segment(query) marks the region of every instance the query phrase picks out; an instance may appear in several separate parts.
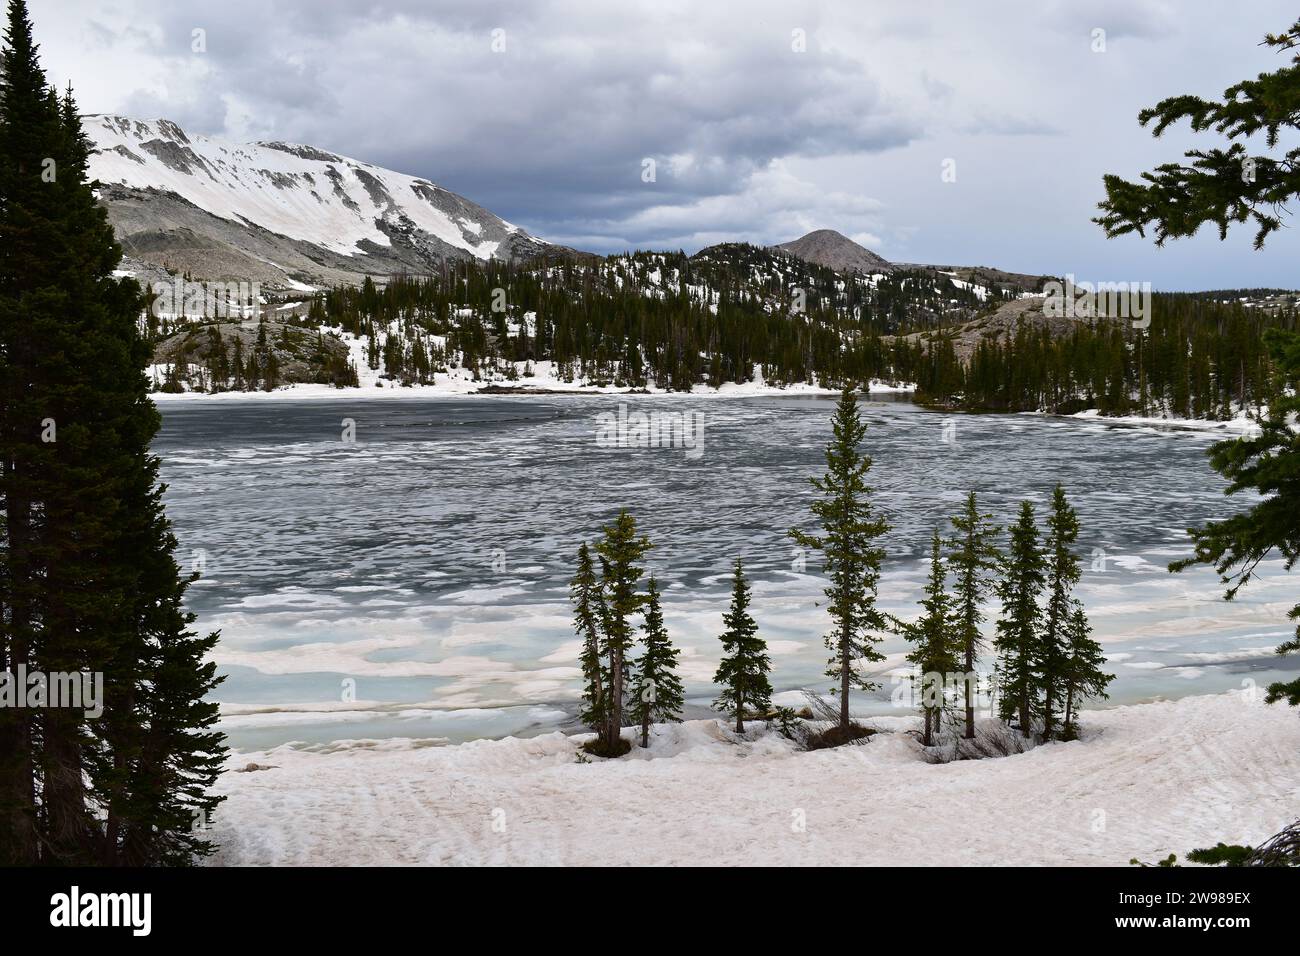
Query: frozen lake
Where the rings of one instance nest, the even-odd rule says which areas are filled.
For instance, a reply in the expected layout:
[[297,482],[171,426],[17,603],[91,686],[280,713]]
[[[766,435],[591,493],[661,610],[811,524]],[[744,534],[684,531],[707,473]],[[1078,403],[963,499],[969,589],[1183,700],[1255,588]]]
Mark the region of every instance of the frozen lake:
[[[336,399],[190,398],[161,402],[165,424],[156,442],[183,564],[200,564],[205,577],[188,592],[202,628],[221,628],[223,725],[237,749],[391,736],[457,740],[571,727],[579,677],[567,595],[575,549],[626,505],[655,544],[648,563],[664,585],[666,625],[680,647],[690,704],[708,706],[731,562],[741,556],[755,580],[755,617],[771,648],[776,690],[825,689],[820,567],[810,555],[805,565],[785,531],[808,522],[809,476],[821,471],[833,400],[801,397],[495,396],[390,399],[341,393]],[[1228,605],[1207,568],[1170,576],[1164,566],[1188,551],[1185,528],[1235,509],[1204,457],[1211,435],[1032,416],[942,416],[899,401],[864,402],[877,502],[892,522],[880,604],[911,618],[926,569],[921,559],[932,529],[957,510],[968,488],[1005,524],[1022,497],[1042,505],[1059,479],[1081,515],[1082,597],[1116,674],[1114,703],[1207,693],[1281,677],[1272,648],[1292,631],[1285,617],[1297,590],[1275,563]],[[635,411],[692,412],[704,416],[703,452],[599,447],[596,415],[617,410],[621,401]],[[888,700],[905,642],[888,637],[879,693],[858,700],[863,712],[897,713]],[[344,418],[355,422],[355,441],[344,441]]]

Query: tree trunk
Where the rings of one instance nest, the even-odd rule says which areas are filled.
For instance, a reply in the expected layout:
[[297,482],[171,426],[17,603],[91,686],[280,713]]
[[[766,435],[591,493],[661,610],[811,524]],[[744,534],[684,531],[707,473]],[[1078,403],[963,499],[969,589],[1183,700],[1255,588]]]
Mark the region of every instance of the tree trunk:
[[971,739],[975,737],[974,714],[974,702],[972,685],[974,681],[974,641],[972,636],[968,633],[965,648],[965,738]]
[[932,733],[931,729],[932,715],[932,708],[926,706],[925,711],[925,724],[923,744],[928,747],[932,745]]
[[610,677],[611,683],[609,705],[607,716],[605,740],[606,746],[611,750],[617,746],[621,731],[622,701],[622,653],[617,649],[611,649],[610,656]]
[[[0,863],[12,865],[32,865],[39,862],[39,833],[37,819],[33,755],[32,722],[27,707],[0,710]],[[27,530],[31,512],[26,501],[12,494],[5,510],[5,527],[8,538],[9,591],[12,596],[9,614],[7,669],[16,676],[19,666],[32,666],[30,643],[30,613],[27,602],[31,570],[26,558]],[[12,481],[15,467],[12,461],[5,464],[6,477]],[[15,687],[17,693],[26,693],[26,687]]]
[[841,729],[847,731],[849,726],[849,699],[850,677],[849,643],[847,635],[843,635],[841,646],[841,682],[840,705],[840,718],[839,725]]
[[45,718],[43,749],[42,806],[45,821],[47,862],[57,865],[77,865],[92,862],[89,848],[96,842],[91,839],[90,820],[86,805],[81,754],[79,741],[80,719],[78,714],[66,707],[51,707]]
[[604,690],[601,675],[599,645],[597,640],[593,636],[592,641],[592,656],[595,661],[593,680],[593,708],[596,714],[600,714],[604,704]]
[[4,763],[0,767],[0,865],[29,866],[38,863],[39,846],[33,773],[30,720],[24,707],[0,716],[0,756]]
[[650,723],[648,712],[642,719],[641,732],[641,748],[648,748],[648,734]]

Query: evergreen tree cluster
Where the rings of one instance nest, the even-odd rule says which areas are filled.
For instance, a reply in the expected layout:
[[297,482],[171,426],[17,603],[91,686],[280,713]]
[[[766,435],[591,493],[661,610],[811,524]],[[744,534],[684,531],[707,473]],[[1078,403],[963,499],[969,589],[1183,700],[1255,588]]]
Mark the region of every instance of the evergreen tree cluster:
[[335,336],[328,335],[324,330],[286,321],[267,322],[264,317],[257,321],[255,336],[247,346],[240,327],[221,322],[187,324],[179,331],[178,341],[171,345],[166,372],[156,384],[162,392],[203,391],[213,393],[232,391],[272,391],[284,383],[282,367],[289,362],[302,371],[295,375],[294,381],[331,385],[337,388],[358,387],[358,371],[348,358],[346,346]]
[[[579,546],[576,571],[570,588],[575,630],[583,645],[580,660],[585,683],[580,718],[597,734],[589,749],[600,756],[617,756],[627,751],[620,732],[629,719],[640,727],[642,747],[649,747],[649,730],[653,723],[679,721],[684,692],[676,671],[679,652],[673,646],[664,625],[659,587],[652,575],[643,593],[638,585],[645,572],[640,560],[651,547],[650,540],[638,533],[634,517],[622,510],[613,523],[602,528],[602,537],[593,549],[585,542]],[[634,660],[636,632],[633,616],[642,614],[642,653]]]
[[365,338],[370,368],[401,383],[427,383],[434,373],[463,367],[477,379],[498,376],[510,380],[528,377],[537,361],[553,362],[561,380],[678,390],[751,381],[756,366],[769,384],[878,378],[912,380],[924,355],[919,347],[880,338],[891,333],[943,329],[971,318],[983,305],[971,289],[929,272],[898,270],[880,276],[842,275],[774,250],[728,243],[694,254],[639,252],[619,256],[545,259],[522,264],[468,261],[444,263],[441,274],[425,277],[396,277],[381,288],[368,278],[360,287],[340,287],[321,294],[312,304],[306,320]]
[[1079,559],[1072,549],[1079,535],[1078,518],[1059,483],[1054,490],[1045,534],[1040,532],[1034,507],[1028,500],[1021,503],[1016,521],[1010,526],[1008,544],[996,590],[1002,609],[996,625],[998,715],[1017,726],[1024,737],[1039,735],[1042,740],[1071,739],[1077,735],[1077,708],[1084,699],[1107,696],[1106,689],[1115,676],[1103,673],[1103,651],[1093,637],[1081,602],[1072,593],[1080,577]]
[[[585,541],[578,549],[575,574],[569,587],[574,612],[574,629],[581,642],[580,662],[584,680],[580,719],[597,735],[587,748],[600,756],[618,756],[628,750],[620,732],[627,722],[639,727],[640,747],[648,747],[650,728],[656,722],[680,722],[684,699],[683,685],[677,671],[680,651],[674,647],[665,627],[658,582],[650,575],[643,593],[637,585],[645,571],[639,562],[652,544],[637,532],[635,518],[622,510],[614,522],[602,529],[602,537],[593,550]],[[734,568],[732,605],[724,617],[723,656],[714,679],[723,689],[714,706],[734,719],[737,733],[743,732],[745,716],[768,716],[772,690],[769,680],[770,660],[749,609],[750,591],[739,559]],[[641,653],[633,659],[636,642],[632,615],[641,615]]]
[[[875,606],[888,521],[876,510],[866,478],[872,461],[861,449],[867,431],[853,390],[846,388],[837,403],[826,453],[826,473],[810,480],[816,494],[810,508],[819,532],[791,529],[795,542],[823,556],[829,617],[827,676],[834,679],[834,725],[822,733],[823,745],[845,743],[867,733],[850,719],[849,691],[876,687],[863,668],[884,659],[877,646],[888,632],[901,633],[912,646],[906,660],[914,666],[924,721],[923,742],[929,747],[948,720],[967,738],[975,737],[976,666],[985,647],[981,628],[988,598],[995,596],[1002,602],[996,624],[998,714],[1026,737],[1071,739],[1077,735],[1077,710],[1084,700],[1105,696],[1113,675],[1103,673],[1104,655],[1073,592],[1082,572],[1075,549],[1081,525],[1060,484],[1054,489],[1045,533],[1040,531],[1032,502],[1023,501],[1003,551],[1000,530],[970,492],[946,539],[936,528],[930,543],[930,570],[917,620],[905,623]],[[652,576],[642,592],[642,558],[652,545],[623,510],[595,546],[580,544],[570,592],[584,684],[581,720],[598,735],[588,748],[607,757],[626,752],[620,730],[629,722],[640,727],[641,746],[647,747],[651,723],[680,720],[684,692],[676,671],[678,655],[665,630],[658,585]],[[743,733],[747,716],[791,721],[772,712],[771,660],[750,609],[751,591],[741,561],[735,561],[730,608],[723,614],[722,657],[713,680],[721,689],[713,704]],[[634,662],[635,615],[642,617],[642,653]]]
[[[209,792],[226,749],[214,728],[218,708],[204,699],[219,681],[209,654],[218,636],[196,634],[182,600],[193,575],[182,573],[175,559],[176,542],[163,509],[157,459],[148,449],[160,422],[143,373],[150,351],[137,322],[143,299],[137,283],[112,275],[122,255],[86,175],[89,149],[71,92],[60,96],[46,83],[25,2],[10,0],[0,90],[0,509],[0,666],[9,686],[0,714],[0,865],[184,865],[214,849],[205,835],[218,799]],[[102,680],[101,713],[89,702],[54,701],[54,688],[75,682],[91,689]]]
[[1005,550],[999,547],[1000,529],[979,508],[974,492],[968,494],[964,509],[950,520],[954,534],[945,541],[937,528],[932,534],[930,572],[916,622],[897,622],[897,628],[913,646],[906,659],[913,667],[924,718],[923,743],[931,745],[948,715],[964,703],[963,738],[975,738],[976,665],[984,644],[980,628],[985,598],[996,595],[1001,603],[996,622],[996,696],[999,716],[1027,737],[1070,739],[1077,735],[1077,709],[1084,699],[1104,697],[1113,675],[1105,674],[1103,649],[1092,637],[1084,609],[1072,592],[1080,576],[1080,562],[1073,550],[1079,531],[1078,518],[1059,485],[1054,489],[1046,536],[1040,534],[1032,502],[1022,501],[1017,520],[1009,528]]
[[1126,322],[1081,322],[1069,336],[1054,336],[1041,327],[1023,326],[1010,341],[988,340],[979,343],[966,366],[937,348],[917,386],[920,398],[969,410],[996,411],[1043,411],[1066,414],[1094,408],[1107,415],[1144,415],[1226,420],[1261,403],[1274,391],[1278,371],[1263,343],[1263,332],[1268,328],[1297,329],[1295,308],[1263,310],[1182,294],[1153,294],[1148,327],[1139,331]]
[[[968,410],[1073,412],[1093,407],[1108,415],[1146,414],[1223,420],[1271,392],[1277,372],[1260,340],[1263,329],[1300,327],[1294,305],[1266,309],[1198,295],[1157,293],[1151,297],[1150,326],[1140,330],[1128,322],[1080,320],[1068,336],[1026,323],[1010,339],[981,340],[967,362],[958,357],[948,336],[961,325],[1005,301],[1011,290],[998,290],[982,303],[970,289],[931,272],[898,270],[880,276],[842,275],[775,251],[727,243],[695,254],[638,252],[620,256],[552,259],[520,264],[448,261],[439,275],[333,289],[316,297],[303,321],[309,327],[337,329],[364,339],[369,368],[400,384],[430,384],[435,373],[464,368],[475,381],[529,379],[538,362],[552,362],[560,381],[679,390],[751,381],[757,370],[767,384],[819,383],[832,386],[873,379],[915,383],[920,400]],[[913,332],[931,333],[927,342],[902,337]]]

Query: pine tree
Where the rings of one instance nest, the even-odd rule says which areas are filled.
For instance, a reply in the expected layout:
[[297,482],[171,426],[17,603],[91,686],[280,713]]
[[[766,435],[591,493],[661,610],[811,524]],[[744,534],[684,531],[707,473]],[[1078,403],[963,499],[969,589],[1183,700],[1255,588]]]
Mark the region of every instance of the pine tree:
[[943,559],[941,538],[936,528],[932,538],[930,573],[921,604],[924,613],[916,622],[904,627],[904,635],[914,646],[905,659],[919,671],[916,685],[921,697],[924,716],[924,746],[931,746],[946,704],[947,677],[957,671],[959,664],[953,633],[956,617],[954,603],[947,591],[947,574]]
[[[1195,545],[1195,556],[1172,563],[1169,570],[1177,572],[1197,563],[1212,564],[1226,588],[1225,599],[1231,600],[1254,576],[1258,565],[1275,551],[1284,559],[1284,568],[1291,571],[1300,553],[1300,433],[1293,422],[1300,411],[1300,335],[1272,330],[1265,339],[1277,368],[1277,380],[1266,413],[1253,415],[1258,432],[1238,439],[1218,442],[1210,448],[1211,466],[1229,482],[1223,493],[1253,492],[1259,499],[1247,509],[1228,518],[1207,523],[1204,527],[1188,529]],[[1287,682],[1275,682],[1268,687],[1266,699],[1270,704],[1284,699],[1292,706],[1300,706],[1300,678]],[[1293,637],[1276,648],[1278,655],[1300,652],[1300,623]],[[1300,603],[1289,610],[1288,618],[1300,621]]]
[[1002,605],[995,644],[998,655],[998,691],[1000,717],[1007,722],[1016,717],[1023,737],[1032,737],[1034,719],[1038,710],[1035,668],[1041,625],[1041,611],[1037,601],[1044,585],[1043,559],[1033,505],[1028,501],[1022,501],[1017,522],[1010,528],[1009,545],[998,590]]
[[734,568],[732,600],[729,610],[723,617],[725,631],[720,637],[724,655],[714,676],[714,682],[724,688],[712,705],[716,709],[735,717],[735,732],[744,733],[743,719],[747,707],[751,712],[761,713],[769,709],[772,690],[769,678],[770,659],[766,652],[766,643],[758,634],[757,624],[748,611],[750,600],[750,587],[744,576],[741,560],[737,559]]
[[887,522],[875,514],[870,501],[871,489],[864,481],[872,460],[859,450],[867,429],[859,414],[856,394],[847,386],[841,394],[833,420],[833,437],[825,452],[827,471],[809,482],[823,496],[809,507],[822,526],[822,534],[814,535],[793,528],[789,534],[803,547],[822,552],[830,584],[825,590],[834,627],[825,642],[831,652],[826,675],[838,680],[839,708],[839,730],[849,731],[849,693],[852,686],[867,691],[877,686],[858,672],[858,664],[885,659],[876,648],[888,623],[876,606],[876,593],[884,551],[877,542],[888,530]]
[[614,523],[603,528],[604,538],[596,547],[602,566],[602,622],[601,627],[608,678],[608,704],[602,745],[606,756],[615,756],[622,752],[621,731],[625,711],[624,698],[629,669],[628,653],[633,645],[633,629],[631,618],[644,604],[645,596],[636,589],[645,569],[638,563],[651,545],[647,537],[638,536],[635,520],[623,509]]
[[1075,718],[1078,705],[1085,699],[1108,698],[1107,688],[1115,675],[1104,673],[1105,656],[1101,645],[1091,637],[1091,628],[1081,602],[1074,600],[1066,630],[1068,654],[1063,676],[1065,691],[1065,708],[1062,738],[1068,740],[1077,737]]
[[995,543],[1001,529],[992,523],[992,514],[982,514],[978,508],[975,492],[971,490],[967,497],[964,512],[950,520],[956,533],[949,543],[951,549],[949,561],[954,577],[955,626],[954,633],[965,674],[965,717],[964,736],[969,739],[975,736],[974,686],[977,678],[974,668],[985,643],[979,627],[984,619],[982,608],[983,602],[996,586],[996,577],[1002,558]]
[[630,691],[630,714],[641,727],[641,747],[648,747],[649,728],[652,722],[679,722],[684,699],[684,689],[676,670],[680,651],[674,648],[665,628],[660,602],[660,595],[655,578],[651,576],[648,580],[644,618],[643,653],[637,661]]
[[1072,590],[1080,578],[1080,563],[1072,548],[1078,536],[1079,524],[1076,512],[1068,503],[1063,487],[1058,483],[1053,491],[1052,512],[1048,520],[1044,548],[1047,603],[1040,633],[1040,646],[1035,664],[1037,677],[1043,692],[1043,740],[1050,740],[1054,732],[1057,695],[1061,692],[1070,655],[1069,636],[1073,607]]
[[579,546],[577,570],[570,586],[570,597],[574,607],[574,630],[583,644],[580,659],[584,681],[583,706],[580,715],[581,721],[599,734],[605,733],[605,688],[608,683],[608,676],[602,659],[600,634],[601,602],[600,584],[595,572],[588,545],[585,541]]
[[[1,668],[14,673],[19,666],[39,670],[42,557],[38,535],[41,516],[41,471],[57,467],[52,448],[37,441],[40,421],[49,416],[48,384],[55,374],[41,348],[48,334],[57,349],[69,336],[59,324],[59,303],[49,301],[57,292],[43,293],[42,286],[55,282],[47,252],[59,252],[59,191],[40,177],[47,161],[59,158],[59,123],[38,58],[25,5],[11,2],[5,41],[3,82],[0,89],[0,284],[0,373],[3,377],[3,428],[4,562]],[[36,715],[23,708],[0,708],[0,864],[28,864],[40,861],[42,837],[39,828]]]
[[[1257,227],[1255,246],[1260,249],[1269,235],[1281,227],[1280,212],[1300,191],[1294,171],[1300,162],[1300,147],[1292,146],[1279,156],[1251,156],[1242,142],[1233,142],[1227,150],[1215,148],[1186,151],[1190,164],[1166,163],[1142,175],[1143,183],[1131,183],[1111,174],[1103,177],[1107,198],[1098,205],[1104,214],[1094,220],[1112,237],[1135,232],[1142,236],[1153,224],[1157,246],[1170,238],[1191,237],[1206,223],[1214,224],[1223,240],[1232,224],[1254,220]],[[1282,130],[1300,129],[1300,119],[1294,105],[1300,93],[1300,55],[1296,54],[1288,67],[1231,85],[1224,92],[1222,101],[1206,100],[1194,95],[1173,96],[1138,114],[1143,127],[1154,120],[1153,135],[1158,136],[1175,123],[1187,118],[1194,132],[1212,131],[1234,141],[1260,135],[1270,151],[1277,148]],[[1264,44],[1280,52],[1300,47],[1300,23],[1298,19],[1285,33],[1265,36]]]
[[[1212,565],[1227,588],[1224,599],[1231,599],[1251,580],[1259,563],[1276,550],[1290,571],[1300,554],[1300,438],[1292,420],[1300,410],[1300,335],[1293,330],[1270,329],[1261,337],[1277,376],[1263,387],[1269,411],[1253,415],[1260,434],[1217,443],[1210,450],[1211,466],[1229,481],[1225,494],[1253,491],[1262,499],[1243,512],[1189,531],[1195,544],[1194,556],[1169,565],[1175,573],[1197,563]],[[1111,175],[1104,178],[1107,194],[1097,221],[1111,237],[1155,226],[1156,241],[1194,235],[1201,225],[1214,222],[1223,240],[1232,225],[1253,219],[1257,227],[1255,246],[1260,249],[1269,235],[1283,225],[1279,214],[1300,192],[1294,171],[1300,160],[1300,147],[1293,146],[1278,156],[1251,156],[1240,141],[1225,150],[1214,149],[1186,152],[1191,165],[1164,164],[1142,176],[1146,184],[1133,184]],[[1219,102],[1190,95],[1170,97],[1138,115],[1142,126],[1155,119],[1154,135],[1186,117],[1196,133],[1212,129],[1235,141],[1263,133],[1267,149],[1277,149],[1282,129],[1300,128],[1294,104],[1300,95],[1300,54],[1293,54],[1290,66],[1230,85]],[[1211,375],[1203,347],[1195,349],[1190,364],[1198,383],[1196,404],[1203,406]],[[1300,678],[1270,685],[1266,700],[1300,706]],[[1266,36],[1263,43],[1280,53],[1300,47],[1299,19],[1284,33]],[[1300,652],[1300,623],[1293,638],[1277,647],[1277,654]],[[1300,621],[1300,603],[1287,616]]]
[[179,574],[150,444],[160,422],[143,373],[151,352],[137,325],[144,298],[134,280],[113,277],[122,254],[86,177],[90,150],[70,91],[62,100],[45,85],[24,2],[11,0],[0,96],[0,351],[0,488],[4,503],[4,536],[0,556],[0,666],[26,665],[33,672],[103,673],[103,715],[92,723],[81,709],[52,707],[35,714],[0,712],[0,862],[18,863],[154,865],[191,862],[213,848],[194,827],[196,815],[206,819],[219,801],[208,792],[226,751],[214,726],[218,707],[202,699],[219,683],[207,656],[217,636],[195,637],[181,605],[189,578]]

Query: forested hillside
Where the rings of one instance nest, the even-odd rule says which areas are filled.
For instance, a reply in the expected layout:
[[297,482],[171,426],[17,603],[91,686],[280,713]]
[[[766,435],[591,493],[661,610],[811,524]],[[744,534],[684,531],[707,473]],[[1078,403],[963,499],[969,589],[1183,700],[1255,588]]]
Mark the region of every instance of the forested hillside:
[[1107,415],[1144,415],[1223,419],[1265,400],[1275,374],[1261,336],[1267,327],[1297,328],[1295,308],[1274,311],[1258,309],[1241,302],[1226,303],[1198,295],[1156,294],[1152,296],[1149,326],[1143,330],[1121,321],[1077,322],[1069,335],[1055,335],[1026,323],[1012,339],[981,341],[965,366],[955,360],[947,350],[936,346],[932,360],[922,363],[917,389],[926,400],[971,410],[1075,412],[1094,408]]
[[[922,271],[844,276],[788,255],[738,243],[709,247],[694,255],[642,252],[606,258],[560,257],[522,267],[503,263],[447,262],[441,274],[335,288],[317,296],[293,316],[273,307],[264,311],[279,321],[332,330],[362,343],[362,361],[399,384],[429,384],[436,374],[459,368],[482,382],[527,380],[535,362],[554,362],[561,382],[687,390],[694,386],[751,381],[757,371],[770,385],[819,381],[826,385],[867,377],[912,378],[922,350],[882,345],[880,334],[946,328],[971,319],[988,301],[1013,295]],[[167,387],[202,382],[208,391],[236,388],[231,355],[193,335],[192,323],[156,322],[157,360],[185,367],[167,370]],[[284,364],[266,344],[244,351],[240,379],[245,388],[267,387],[266,367]],[[181,333],[197,347],[178,355],[173,336]],[[331,374],[307,380],[349,384],[345,377]]]
[[[524,264],[447,262],[439,274],[338,287],[292,304],[274,303],[263,310],[263,329],[232,336],[232,326],[209,322],[199,335],[192,322],[155,322],[159,386],[166,390],[268,389],[301,380],[351,387],[364,367],[395,385],[427,385],[452,372],[484,385],[533,385],[538,363],[548,363],[552,383],[680,390],[756,380],[772,385],[807,383],[831,387],[874,379],[914,384],[922,402],[965,410],[1070,412],[1095,407],[1105,414],[1160,414],[1223,419],[1266,393],[1272,373],[1259,336],[1267,326],[1296,327],[1295,307],[1274,293],[1257,303],[1240,293],[1155,294],[1148,328],[1117,321],[1018,322],[1000,335],[981,330],[988,316],[1023,294],[1009,287],[976,285],[941,272],[897,268],[873,275],[835,272],[776,250],[726,243],[695,254],[640,252],[604,258],[563,256]],[[975,346],[959,350],[952,343],[964,335]],[[312,331],[309,339],[291,333],[293,327]]]

